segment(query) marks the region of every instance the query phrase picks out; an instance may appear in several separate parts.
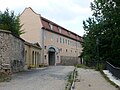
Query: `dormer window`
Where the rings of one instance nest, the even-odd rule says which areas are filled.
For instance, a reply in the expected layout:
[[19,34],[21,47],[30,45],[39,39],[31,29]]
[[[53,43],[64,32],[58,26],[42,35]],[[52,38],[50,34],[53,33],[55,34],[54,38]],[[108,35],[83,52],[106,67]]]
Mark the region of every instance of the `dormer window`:
[[61,29],[62,28],[58,27],[59,33],[61,33]]
[[50,29],[53,30],[53,25],[49,23]]
[[68,35],[70,35],[70,32],[68,32]]

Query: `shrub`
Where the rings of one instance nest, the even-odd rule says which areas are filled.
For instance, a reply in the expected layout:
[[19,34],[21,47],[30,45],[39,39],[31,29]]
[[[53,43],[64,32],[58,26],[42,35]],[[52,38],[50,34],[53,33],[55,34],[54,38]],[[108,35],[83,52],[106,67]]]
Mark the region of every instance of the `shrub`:
[[28,68],[28,69],[35,68],[35,65],[30,65]]
[[105,64],[101,63],[99,63],[97,64],[95,69],[98,71],[101,71],[105,69]]
[[11,77],[9,73],[4,71],[0,71],[0,82],[9,81],[11,80]]
[[45,65],[44,64],[40,64],[39,67],[45,67]]
[[79,68],[88,68],[86,65],[82,64],[77,64],[76,67]]

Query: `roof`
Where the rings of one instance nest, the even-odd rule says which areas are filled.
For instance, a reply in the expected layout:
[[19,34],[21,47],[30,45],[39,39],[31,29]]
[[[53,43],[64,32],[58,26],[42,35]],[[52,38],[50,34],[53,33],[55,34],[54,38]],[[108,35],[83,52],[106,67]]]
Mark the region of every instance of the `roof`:
[[[43,26],[44,29],[57,33],[68,37],[78,41],[83,42],[83,41],[82,37],[73,32],[72,32],[57,24],[41,16],[41,18]],[[53,27],[53,30],[51,30],[50,23]],[[61,32],[59,32],[59,27],[61,30]]]
[[25,41],[25,45],[31,46],[36,48],[41,49],[41,47],[38,42],[36,43],[32,43]]
[[[26,8],[27,9],[31,9],[35,14],[40,16],[43,27],[42,28],[47,30],[50,31],[51,31],[58,34],[68,37],[77,41],[83,42],[83,38],[77,34],[68,30],[61,26],[43,17],[39,14],[38,14],[30,7]],[[53,27],[53,30],[51,30],[50,23]],[[61,30],[61,32],[59,32],[59,27]],[[25,10],[24,10],[22,14],[21,15],[23,14]]]

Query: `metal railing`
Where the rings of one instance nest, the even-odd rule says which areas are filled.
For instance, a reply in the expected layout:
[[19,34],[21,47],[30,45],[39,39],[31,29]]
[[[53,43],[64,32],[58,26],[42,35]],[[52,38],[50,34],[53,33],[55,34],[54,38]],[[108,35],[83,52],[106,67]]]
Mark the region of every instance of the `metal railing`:
[[114,76],[118,79],[120,79],[120,68],[114,66],[108,62],[106,62],[106,69],[110,71],[113,75]]

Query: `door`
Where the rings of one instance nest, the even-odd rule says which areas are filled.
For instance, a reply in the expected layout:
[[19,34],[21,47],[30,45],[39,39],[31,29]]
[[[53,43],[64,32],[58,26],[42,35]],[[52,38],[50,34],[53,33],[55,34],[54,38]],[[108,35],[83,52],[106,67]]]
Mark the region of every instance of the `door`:
[[55,52],[49,52],[49,56],[48,61],[49,59],[49,65],[55,65]]

